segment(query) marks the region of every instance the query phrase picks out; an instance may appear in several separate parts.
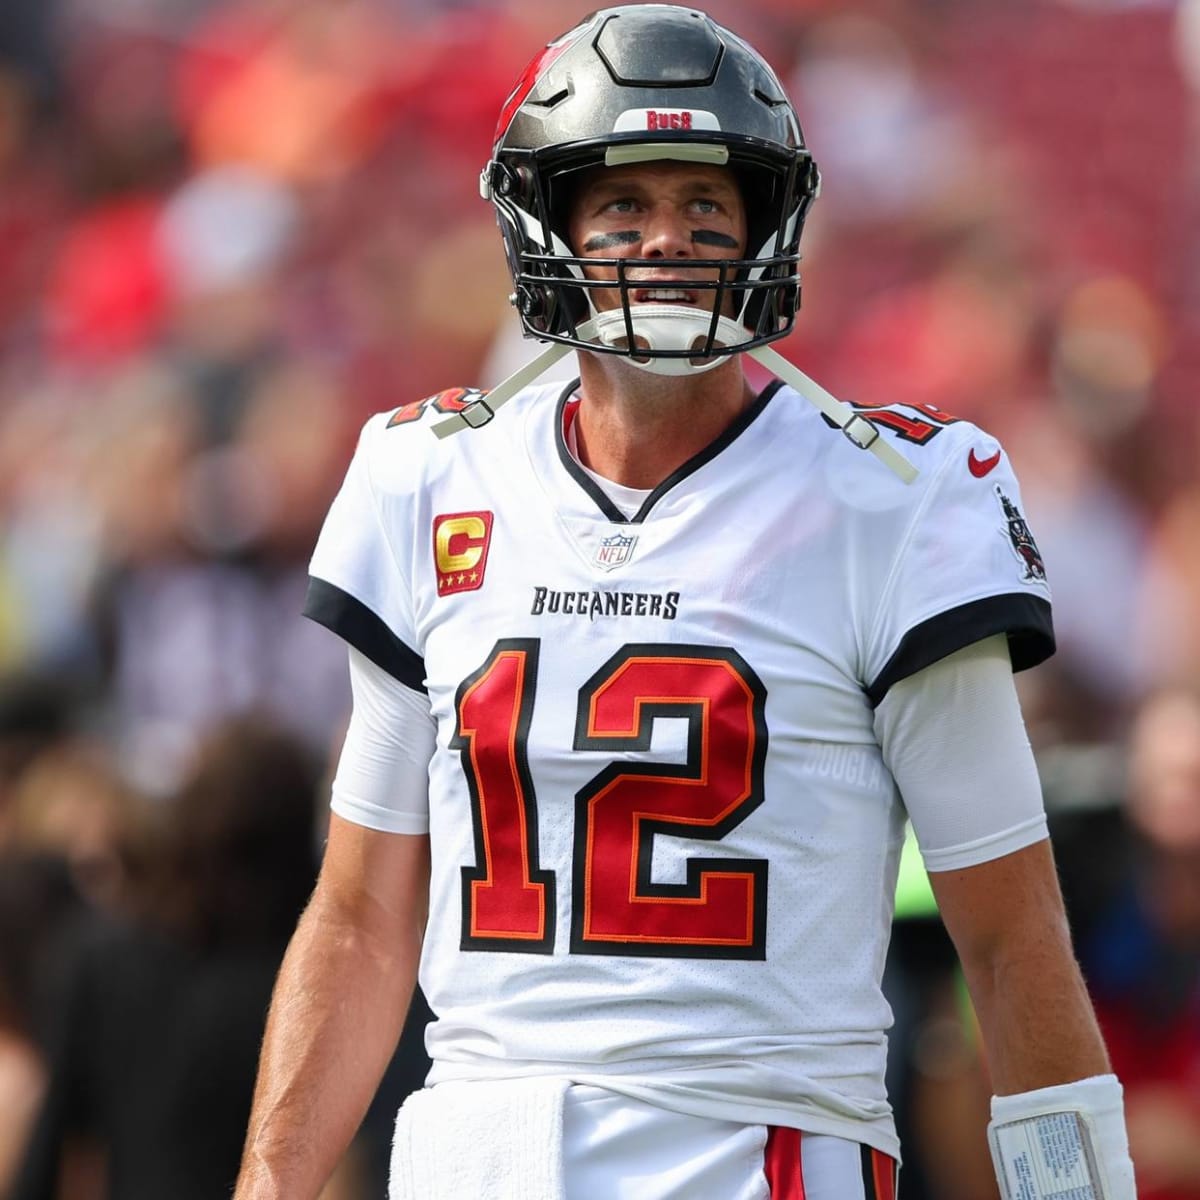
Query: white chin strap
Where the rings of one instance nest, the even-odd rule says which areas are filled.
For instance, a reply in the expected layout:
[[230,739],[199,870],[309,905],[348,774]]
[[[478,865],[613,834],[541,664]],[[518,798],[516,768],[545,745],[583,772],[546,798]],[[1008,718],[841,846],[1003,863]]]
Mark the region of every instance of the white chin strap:
[[[635,349],[629,360],[644,371],[663,376],[684,376],[709,370],[728,360],[729,355],[700,357],[708,341],[712,320],[711,313],[681,305],[661,304],[640,304],[630,310]],[[605,346],[628,350],[628,332],[624,311],[617,309],[596,314],[587,326],[594,331],[594,340]],[[721,316],[718,320],[714,345],[721,348],[747,341],[746,330],[728,317]],[[695,352],[695,357],[658,357],[651,354],[639,357],[636,350]]]
[[[912,483],[918,475],[917,469],[884,437],[870,419],[841,402],[769,346],[763,345],[744,352],[815,405],[857,447],[871,452],[905,483]],[[434,423],[433,430],[438,438],[445,438],[463,429],[481,427],[489,422],[500,407],[576,347],[562,343],[551,343],[536,357],[483,396],[471,401],[462,411]],[[655,317],[664,310],[670,319],[656,323],[648,332],[636,317],[634,321],[635,338],[647,337],[647,344],[654,348],[692,349],[698,328],[702,347],[707,338],[712,316],[670,305],[641,305],[639,310]],[[614,346],[628,337],[623,313],[616,311],[600,315],[577,328],[578,336]],[[695,365],[688,359],[643,360],[630,359],[638,365],[662,375],[683,375],[711,368],[730,356],[720,356]],[[718,321],[718,335],[730,336],[730,345],[744,340],[745,330],[725,317]],[[649,335],[678,339],[678,345],[649,341]],[[691,336],[686,335],[684,322],[673,319],[681,311],[688,319]],[[604,333],[597,327],[607,317]]]

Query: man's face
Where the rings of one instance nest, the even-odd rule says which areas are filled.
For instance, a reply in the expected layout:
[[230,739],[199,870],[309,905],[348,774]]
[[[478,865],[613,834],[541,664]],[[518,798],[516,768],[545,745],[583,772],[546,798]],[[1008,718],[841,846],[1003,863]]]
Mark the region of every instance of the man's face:
[[[585,175],[573,198],[568,225],[569,242],[579,258],[638,258],[655,260],[656,265],[629,270],[631,305],[663,303],[712,311],[716,290],[690,287],[689,282],[718,279],[718,269],[688,267],[690,259],[734,259],[744,257],[747,236],[745,206],[733,174],[725,167],[671,161],[594,168]],[[591,289],[592,301],[599,312],[621,307],[619,289]],[[615,280],[616,267],[584,267],[586,277],[599,280]],[[724,307],[732,309],[732,297]]]

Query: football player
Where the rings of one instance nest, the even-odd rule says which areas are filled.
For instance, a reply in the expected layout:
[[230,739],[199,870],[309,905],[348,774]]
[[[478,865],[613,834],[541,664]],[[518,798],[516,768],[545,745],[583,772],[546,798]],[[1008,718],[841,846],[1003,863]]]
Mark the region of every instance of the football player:
[[[355,707],[335,779],[325,868],[276,985],[238,1199],[314,1197],[355,1130],[393,1048],[417,977],[437,1018],[426,1032],[433,1072],[397,1119],[391,1188],[395,1200],[556,1199],[893,1200],[900,1154],[883,1082],[889,1012],[880,988],[904,818],[911,818],[978,1011],[996,1095],[989,1139],[1005,1196],[1134,1200],[1121,1101],[1070,947],[1035,770],[1011,676],[1053,651],[1047,579],[1003,449],[970,424],[929,406],[842,406],[768,347],[792,328],[799,301],[798,244],[820,177],[780,82],[752,47],[695,9],[641,4],[599,11],[538,55],[505,105],[481,189],[497,212],[524,330],[550,349],[490,395],[457,388],[369,420],[313,557],[308,613],[348,641]],[[566,386],[531,382],[553,356],[578,350],[580,379]],[[783,376],[755,394],[742,370],[749,354]]]

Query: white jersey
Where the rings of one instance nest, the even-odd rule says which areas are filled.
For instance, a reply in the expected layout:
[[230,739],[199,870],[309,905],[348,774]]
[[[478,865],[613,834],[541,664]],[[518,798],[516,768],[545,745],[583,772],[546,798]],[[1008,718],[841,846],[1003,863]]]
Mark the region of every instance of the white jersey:
[[434,1063],[429,1082],[550,1073],[624,1092],[679,1111],[852,1138],[895,1156],[898,1150],[883,1083],[889,1010],[880,989],[905,812],[873,731],[873,710],[892,684],[966,645],[1004,631],[1017,669],[1041,661],[1053,648],[1045,572],[1020,510],[1018,487],[999,445],[968,423],[912,405],[871,412],[921,471],[908,486],[834,430],[791,389],[772,384],[714,445],[672,474],[628,520],[571,456],[563,430],[572,418],[572,388],[558,383],[526,389],[487,427],[437,441],[430,420],[462,404],[464,393],[448,393],[370,420],[314,555],[308,612],[411,688],[426,690],[438,733],[426,797],[398,797],[396,814],[373,807],[341,814],[375,828],[431,833],[431,907],[419,978],[437,1019],[426,1035]]

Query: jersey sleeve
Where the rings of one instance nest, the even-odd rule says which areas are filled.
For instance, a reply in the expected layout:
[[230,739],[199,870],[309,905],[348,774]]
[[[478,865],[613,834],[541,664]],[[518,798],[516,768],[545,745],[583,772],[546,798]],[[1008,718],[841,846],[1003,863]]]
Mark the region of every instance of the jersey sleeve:
[[383,417],[372,418],[364,428],[341,489],[330,507],[310,563],[310,578],[303,614],[332,630],[366,658],[405,685],[419,691],[426,691],[424,662],[415,648],[411,585],[400,568],[400,560],[389,539],[388,529],[371,476],[372,449]]
[[1019,488],[1007,458],[997,443],[970,428],[976,437],[957,437],[943,460],[929,468],[936,472],[900,536],[866,645],[864,678],[868,697],[877,706],[893,684],[973,643],[995,634],[1006,634],[1014,672],[1035,666],[1054,652],[1054,638],[1046,569],[1023,513]]

